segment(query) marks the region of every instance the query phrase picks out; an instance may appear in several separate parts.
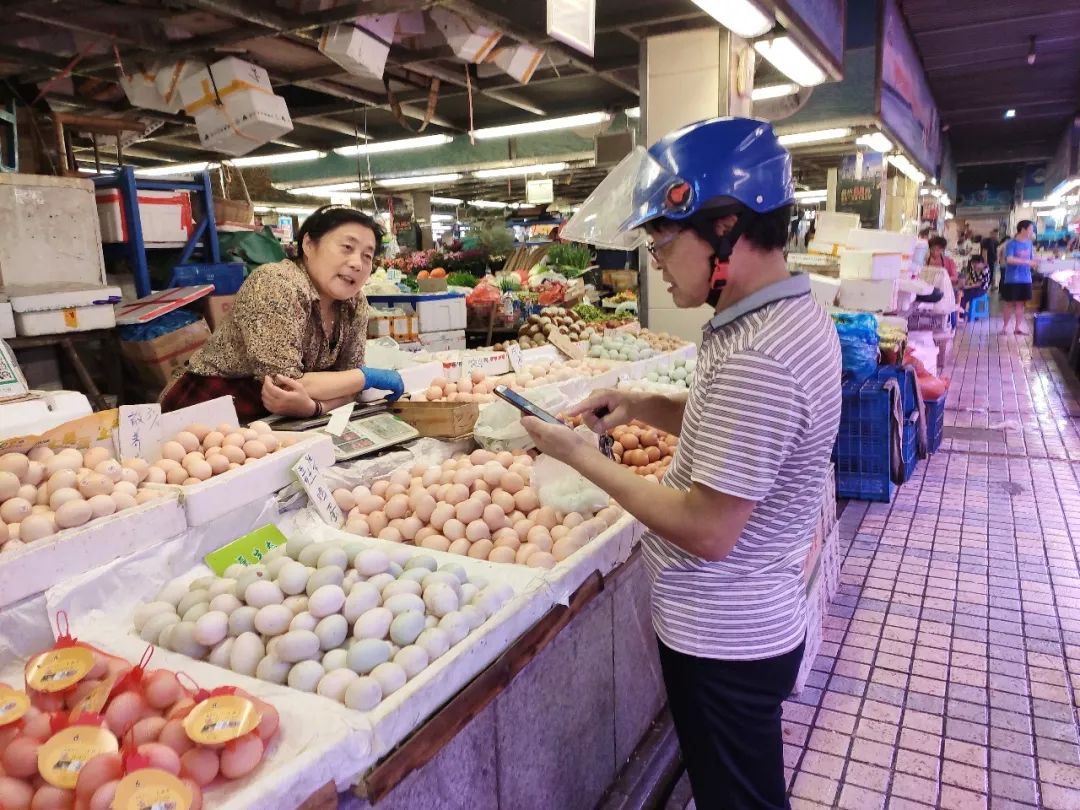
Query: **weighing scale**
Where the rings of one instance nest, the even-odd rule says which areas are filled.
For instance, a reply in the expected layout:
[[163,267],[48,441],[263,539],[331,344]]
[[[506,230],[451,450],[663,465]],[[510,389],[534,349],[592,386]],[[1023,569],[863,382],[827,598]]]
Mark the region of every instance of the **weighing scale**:
[[[358,405],[340,436],[329,435],[333,439],[336,461],[343,462],[374,453],[419,437],[419,433],[415,428],[389,412],[385,403],[374,405]],[[328,414],[312,418],[296,419],[271,415],[264,420],[276,430],[293,431],[324,431],[330,418]]]

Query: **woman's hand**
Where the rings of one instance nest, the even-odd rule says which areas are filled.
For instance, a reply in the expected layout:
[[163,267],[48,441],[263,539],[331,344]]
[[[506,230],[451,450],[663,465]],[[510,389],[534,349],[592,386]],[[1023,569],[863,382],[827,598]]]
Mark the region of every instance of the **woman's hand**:
[[523,416],[520,421],[540,451],[572,467],[576,466],[582,456],[590,452],[599,453],[585,438],[567,426],[552,424],[531,416]]
[[313,415],[316,409],[316,402],[306,391],[303,385],[300,381],[278,374],[273,379],[268,375],[264,377],[261,395],[263,405],[270,413],[298,417],[309,417]]

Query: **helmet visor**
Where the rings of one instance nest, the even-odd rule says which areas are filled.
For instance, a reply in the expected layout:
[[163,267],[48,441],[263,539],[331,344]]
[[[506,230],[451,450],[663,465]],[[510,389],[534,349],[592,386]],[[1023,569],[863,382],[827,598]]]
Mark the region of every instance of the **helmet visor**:
[[646,242],[646,234],[639,228],[650,220],[664,215],[664,200],[669,190],[682,181],[659,164],[644,147],[638,146],[619,163],[596,188],[560,232],[562,239],[592,244],[603,248],[619,250],[633,250]]

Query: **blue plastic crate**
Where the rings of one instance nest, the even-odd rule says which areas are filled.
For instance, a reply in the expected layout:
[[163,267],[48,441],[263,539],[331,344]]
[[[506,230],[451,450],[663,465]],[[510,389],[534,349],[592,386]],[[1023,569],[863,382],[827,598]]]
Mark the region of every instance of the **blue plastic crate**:
[[902,448],[903,478],[904,482],[910,480],[918,465],[917,440],[917,423],[913,421],[905,421],[902,436]]
[[935,400],[928,400],[924,402],[927,427],[927,438],[928,452],[932,453],[940,449],[943,440],[944,418],[946,394]]
[[883,383],[889,379],[896,379],[900,389],[904,418],[910,417],[915,410],[917,405],[916,395],[917,389],[917,381],[914,368],[910,366],[882,366],[877,370],[876,379]]
[[200,263],[174,266],[170,287],[180,287],[207,284],[214,284],[216,295],[229,295],[237,293],[245,278],[245,265],[239,261],[231,263]]
[[1071,348],[1076,337],[1078,325],[1078,316],[1074,314],[1060,313],[1037,313],[1034,317],[1034,329],[1033,342],[1035,347],[1054,347],[1061,348],[1067,351]]
[[889,393],[882,389],[882,381],[872,378],[860,383],[849,381],[843,385],[841,419],[834,454],[838,497],[890,502],[893,490],[891,479],[890,454],[891,443],[890,436],[891,406]]

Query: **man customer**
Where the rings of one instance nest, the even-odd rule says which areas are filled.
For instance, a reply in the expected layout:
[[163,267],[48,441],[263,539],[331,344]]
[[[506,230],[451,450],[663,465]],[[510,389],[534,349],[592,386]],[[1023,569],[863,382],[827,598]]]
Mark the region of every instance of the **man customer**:
[[999,240],[999,228],[993,228],[989,236],[981,240],[981,249],[982,257],[989,275],[990,286],[995,289],[997,288],[997,282],[995,277],[995,273],[997,265],[997,252]]
[[1010,320],[1015,322],[1015,334],[1021,335],[1029,334],[1024,328],[1024,309],[1027,301],[1031,300],[1033,292],[1032,271],[1038,266],[1039,260],[1035,258],[1033,243],[1035,232],[1034,223],[1029,220],[1023,220],[1018,223],[1015,237],[1009,241],[1005,248],[1000,293],[1003,304],[1003,327],[1000,335],[1008,335]]

